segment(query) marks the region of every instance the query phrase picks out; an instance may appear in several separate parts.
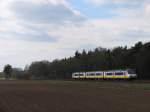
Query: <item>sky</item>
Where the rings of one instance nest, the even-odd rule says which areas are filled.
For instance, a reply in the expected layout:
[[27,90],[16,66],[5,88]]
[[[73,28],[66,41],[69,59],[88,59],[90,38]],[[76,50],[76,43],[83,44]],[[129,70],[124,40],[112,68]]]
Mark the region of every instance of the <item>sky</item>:
[[60,59],[66,57],[73,56],[75,51],[77,50],[81,51],[82,49],[91,50],[99,46],[108,48],[112,48],[116,46],[124,46],[126,45],[131,46],[140,41],[145,42],[150,41],[150,0],[0,0],[0,70],[3,70],[4,65],[10,64],[14,67],[20,67],[24,68],[28,64],[34,61],[47,60],[51,61],[55,59]]

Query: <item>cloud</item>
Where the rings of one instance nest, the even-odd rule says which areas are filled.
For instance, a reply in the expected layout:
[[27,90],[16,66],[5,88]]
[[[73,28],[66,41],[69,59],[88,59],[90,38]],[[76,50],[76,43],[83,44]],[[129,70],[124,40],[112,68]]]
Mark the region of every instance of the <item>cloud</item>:
[[117,46],[124,45],[132,45],[136,42],[141,41],[139,40],[147,41],[149,40],[150,32],[149,34],[149,29],[146,29],[146,26],[142,24],[140,20],[121,18],[114,19],[108,20],[104,20],[98,19],[100,20],[95,20],[86,22],[83,26],[79,27],[73,26],[65,26],[57,29],[57,31],[51,30],[49,31],[49,35],[51,35],[55,37],[62,37],[58,39],[57,44],[61,46],[61,48],[70,49],[74,49],[74,48],[82,50],[84,48],[88,49],[93,48],[97,46],[101,46],[105,47],[110,48]]
[[39,0],[38,1],[33,0],[32,2],[22,1],[18,1],[14,2],[11,4],[11,8],[14,13],[15,16],[20,19],[25,20],[32,22],[45,23],[49,23],[53,24],[57,23],[59,24],[64,23],[68,23],[72,22],[76,23],[84,20],[84,16],[83,18],[79,13],[77,13],[78,11],[72,9],[66,4],[65,3],[67,2],[60,2],[53,0],[48,0],[46,3],[46,0],[43,1]]
[[145,5],[144,10],[144,14],[146,18],[150,19],[150,4],[146,4],[148,5]]
[[55,26],[59,25],[70,24],[75,24],[73,25],[82,24],[85,20],[85,18],[81,15],[79,11],[75,10],[71,7],[69,3],[64,0],[10,0],[6,1],[2,0],[1,8],[0,8],[3,13],[0,17],[2,18],[0,22],[1,27],[0,28],[0,36],[1,38],[10,39],[17,39],[27,41],[33,41],[50,42],[54,42],[56,41],[55,37],[48,35],[48,29],[55,28]]
[[102,5],[110,2],[110,0],[84,0],[85,2],[94,4],[95,5]]

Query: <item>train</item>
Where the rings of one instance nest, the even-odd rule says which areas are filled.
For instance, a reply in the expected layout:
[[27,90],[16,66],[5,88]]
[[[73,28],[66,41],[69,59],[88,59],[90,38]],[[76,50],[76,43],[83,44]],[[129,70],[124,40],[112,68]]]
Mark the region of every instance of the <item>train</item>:
[[96,71],[82,72],[76,72],[72,73],[72,79],[136,79],[137,77],[136,71],[133,69],[127,69],[123,70],[115,70],[101,71]]

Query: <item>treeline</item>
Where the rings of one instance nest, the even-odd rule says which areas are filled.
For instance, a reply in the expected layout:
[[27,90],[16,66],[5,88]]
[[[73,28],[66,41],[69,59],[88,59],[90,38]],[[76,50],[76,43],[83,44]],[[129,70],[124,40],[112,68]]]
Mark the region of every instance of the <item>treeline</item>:
[[24,72],[22,72],[22,75],[18,75],[16,76],[21,78],[20,79],[26,78],[27,79],[66,79],[71,78],[71,76],[72,72],[89,71],[109,70],[120,69],[124,69],[131,68],[136,69],[138,76],[139,79],[150,79],[150,72],[149,74],[150,68],[150,42],[144,43],[144,44],[141,42],[137,42],[133,47],[129,48],[127,46],[123,47],[118,47],[111,49],[104,48],[100,47],[95,49],[91,51],[86,51],[84,50],[81,52],[76,51],[74,56],[72,57],[59,60],[55,60],[52,62],[46,61],[34,62],[26,68]]

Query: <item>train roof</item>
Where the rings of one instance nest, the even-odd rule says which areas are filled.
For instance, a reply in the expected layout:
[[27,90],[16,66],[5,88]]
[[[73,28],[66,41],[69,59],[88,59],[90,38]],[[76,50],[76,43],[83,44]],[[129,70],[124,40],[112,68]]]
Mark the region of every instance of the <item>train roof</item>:
[[105,72],[125,72],[129,70],[136,70],[134,69],[118,69],[116,70],[110,70],[106,71],[108,70],[104,71],[93,71],[81,72],[73,72],[76,73],[92,73]]

